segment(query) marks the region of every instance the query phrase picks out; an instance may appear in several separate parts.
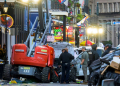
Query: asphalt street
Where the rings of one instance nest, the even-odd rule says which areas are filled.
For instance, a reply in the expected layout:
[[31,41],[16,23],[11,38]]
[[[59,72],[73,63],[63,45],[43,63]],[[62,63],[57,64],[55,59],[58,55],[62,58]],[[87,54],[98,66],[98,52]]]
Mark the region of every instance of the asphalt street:
[[0,85],[1,86],[87,86],[89,85],[77,84],[58,84],[60,83],[54,84],[49,84],[51,83],[47,84],[19,84],[7,85]]

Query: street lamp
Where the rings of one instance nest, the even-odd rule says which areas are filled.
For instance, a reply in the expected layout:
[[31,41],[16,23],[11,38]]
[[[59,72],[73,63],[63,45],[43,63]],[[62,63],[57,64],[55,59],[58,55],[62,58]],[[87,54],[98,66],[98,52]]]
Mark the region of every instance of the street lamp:
[[28,2],[28,0],[21,0],[24,2]]
[[101,27],[99,30],[99,34],[102,34],[103,33],[103,29]]
[[6,26],[5,33],[6,37],[5,35],[6,45],[6,59],[7,57],[7,17],[8,5],[6,4],[6,0],[5,1],[3,9],[6,14],[5,17]]
[[67,30],[67,41],[69,44],[68,34],[68,30],[69,26],[66,26]]
[[[99,36],[99,42],[100,40],[100,34],[104,33],[103,32],[103,29],[101,28],[91,27],[93,28],[88,28],[87,31],[88,34],[94,34],[94,35],[98,34]],[[95,37],[96,37],[96,36],[95,35]]]
[[[22,1],[27,3],[28,2],[30,1],[28,0],[22,0]],[[40,0],[33,0],[31,1],[37,2]]]
[[5,3],[3,9],[6,14],[8,10],[8,5],[6,4],[6,0],[5,1]]
[[93,34],[97,34],[98,32],[96,28],[95,28],[91,31],[93,31]]
[[92,28],[88,28],[87,31],[88,34],[91,34],[92,32]]
[[[87,41],[87,34],[88,34],[88,38],[90,38],[90,35],[89,34],[91,34],[92,33],[92,28],[91,27],[87,29],[86,40]],[[86,43],[88,43],[86,42]],[[88,45],[86,44],[86,45]]]
[[38,2],[40,0],[34,0],[34,2]]

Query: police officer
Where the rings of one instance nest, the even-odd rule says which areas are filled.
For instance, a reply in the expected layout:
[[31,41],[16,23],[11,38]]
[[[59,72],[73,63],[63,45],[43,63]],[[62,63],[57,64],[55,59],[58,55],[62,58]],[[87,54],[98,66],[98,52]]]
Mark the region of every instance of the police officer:
[[81,63],[83,72],[85,79],[84,84],[88,83],[87,82],[87,72],[88,60],[89,57],[87,52],[85,50],[87,49],[84,47],[82,47],[82,51],[83,53],[81,57]]
[[[92,52],[90,56],[89,54],[89,61],[88,65],[90,68],[90,66],[92,63],[93,62],[98,59],[100,58],[99,55],[96,50],[97,50],[97,46],[98,45],[94,44],[92,46],[92,51],[90,52]],[[90,76],[92,72],[89,68],[89,70],[90,74],[89,75],[88,86],[92,86],[92,85],[91,81]]]
[[106,44],[105,49],[105,51],[102,55],[102,57],[109,53],[112,49],[112,48],[111,44]]
[[[65,52],[61,54],[59,58],[60,62],[62,61],[62,74],[61,83],[64,83],[64,80],[68,85],[69,83],[69,78],[70,64],[71,60],[75,58],[69,53],[68,54],[68,50],[69,49],[65,48]],[[65,78],[65,76],[66,76],[66,77]]]
[[[61,67],[61,64],[60,66],[61,62],[59,61],[59,57],[58,59],[58,63],[59,65],[57,66]],[[61,54],[65,52],[65,49],[62,49],[62,53]]]
[[65,49],[62,49],[62,53],[66,52],[65,51]]

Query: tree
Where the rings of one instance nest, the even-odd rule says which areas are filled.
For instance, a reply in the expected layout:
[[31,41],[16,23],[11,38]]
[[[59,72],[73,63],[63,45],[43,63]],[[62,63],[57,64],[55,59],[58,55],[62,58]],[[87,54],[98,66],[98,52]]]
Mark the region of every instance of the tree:
[[71,17],[66,17],[68,22],[69,24],[71,20]]
[[77,19],[76,17],[78,23],[80,21],[83,19],[83,15],[81,14],[77,14]]
[[68,2],[68,8],[71,8],[74,3],[74,1],[70,0]]
[[110,44],[112,45],[112,41],[110,40],[109,41],[105,41],[101,42],[105,45],[108,44]]

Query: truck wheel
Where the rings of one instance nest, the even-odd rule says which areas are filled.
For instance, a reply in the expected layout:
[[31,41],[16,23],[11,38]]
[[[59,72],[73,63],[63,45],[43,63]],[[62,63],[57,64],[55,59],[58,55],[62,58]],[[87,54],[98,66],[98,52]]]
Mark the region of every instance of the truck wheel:
[[11,71],[12,65],[8,64],[6,64],[4,68],[3,75],[3,79],[6,80],[11,80]]
[[69,81],[77,82],[76,81],[76,69],[73,67],[72,67],[70,72]]
[[52,82],[56,82],[59,81],[59,77],[56,71],[54,69],[52,72]]
[[45,83],[49,83],[50,81],[50,74],[51,76],[50,72],[50,68],[48,67],[44,67],[42,71],[42,82]]

